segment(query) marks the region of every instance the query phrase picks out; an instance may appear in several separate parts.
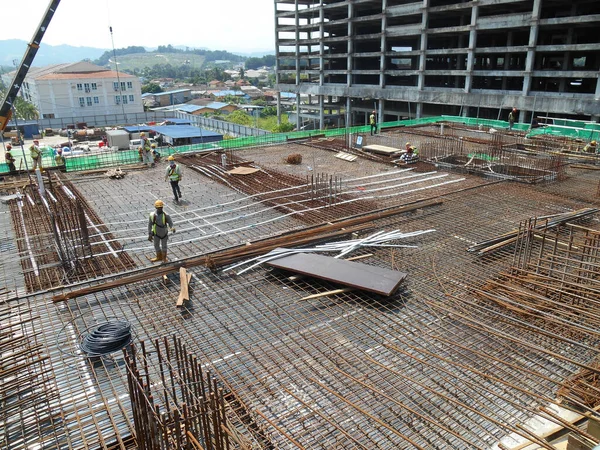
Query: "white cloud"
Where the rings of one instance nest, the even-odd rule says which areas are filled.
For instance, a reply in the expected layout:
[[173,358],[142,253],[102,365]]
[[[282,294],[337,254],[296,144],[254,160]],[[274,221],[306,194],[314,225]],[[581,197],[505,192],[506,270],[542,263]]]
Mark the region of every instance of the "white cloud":
[[[62,0],[55,13],[42,42],[53,45],[64,44],[102,48],[112,48],[109,25],[113,27],[114,43],[116,48],[137,45],[152,47],[169,44],[208,48],[214,50],[245,51],[274,50],[274,0],[164,0]],[[20,0],[16,2],[3,1],[2,17],[12,19],[3,21],[0,30],[0,40],[15,39],[30,40],[48,5],[47,0]]]

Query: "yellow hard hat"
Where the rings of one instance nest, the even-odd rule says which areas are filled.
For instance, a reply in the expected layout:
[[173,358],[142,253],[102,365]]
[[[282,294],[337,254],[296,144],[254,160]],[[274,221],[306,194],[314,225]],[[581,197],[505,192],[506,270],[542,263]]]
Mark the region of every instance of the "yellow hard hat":
[[145,137],[145,132],[141,132],[140,135],[140,137]]
[[593,146],[596,146],[597,144],[598,143],[594,140],[589,143]]
[[164,204],[162,200],[156,200],[154,204],[155,208],[163,208],[164,206]]
[[173,161],[176,159],[171,155],[166,159],[169,161]]
[[151,148],[156,148],[156,144],[151,144]]
[[408,142],[404,145],[407,146],[411,146],[411,144],[412,143]]

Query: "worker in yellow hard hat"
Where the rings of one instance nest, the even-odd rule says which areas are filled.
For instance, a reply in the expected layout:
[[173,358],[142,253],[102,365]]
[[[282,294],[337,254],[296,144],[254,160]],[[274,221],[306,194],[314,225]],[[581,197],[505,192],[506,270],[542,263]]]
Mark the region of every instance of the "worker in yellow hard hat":
[[182,178],[181,168],[179,164],[177,164],[172,154],[167,159],[169,163],[166,169],[165,174],[165,181],[169,181],[171,185],[174,197],[175,202],[178,203],[182,196],[181,191],[179,184]]
[[167,261],[167,247],[169,228],[171,232],[175,233],[176,230],[173,224],[171,217],[163,210],[164,206],[164,202],[161,200],[157,200],[154,204],[156,211],[150,214],[148,226],[148,240],[154,243],[154,247],[156,252],[156,257],[149,260],[152,262]]
[[598,153],[598,148],[597,143],[595,140],[591,140],[583,149],[583,152],[590,153]]

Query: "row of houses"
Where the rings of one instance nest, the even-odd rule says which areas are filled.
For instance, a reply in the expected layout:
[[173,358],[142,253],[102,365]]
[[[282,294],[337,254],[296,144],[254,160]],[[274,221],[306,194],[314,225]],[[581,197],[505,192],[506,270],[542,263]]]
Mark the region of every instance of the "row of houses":
[[[157,93],[147,93],[142,95],[145,107],[151,110],[159,110],[164,109],[183,112],[195,115],[212,114],[216,113],[227,114],[240,109],[249,110],[253,109],[250,104],[254,99],[262,99],[274,103],[277,97],[277,92],[272,90],[263,90],[253,86],[241,86],[238,90],[226,89],[221,90],[215,89],[194,90],[193,88],[186,88]],[[280,93],[283,100],[295,100],[295,94]],[[224,101],[233,97],[237,99],[236,103]]]

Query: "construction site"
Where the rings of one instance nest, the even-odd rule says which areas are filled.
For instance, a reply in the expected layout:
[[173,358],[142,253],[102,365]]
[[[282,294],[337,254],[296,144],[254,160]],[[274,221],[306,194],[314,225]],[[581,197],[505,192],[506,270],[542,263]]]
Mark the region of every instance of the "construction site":
[[[95,160],[72,171],[48,167],[40,174],[6,174],[0,185],[2,223],[0,447],[11,449],[529,449],[593,449],[600,441],[600,331],[600,198],[599,155],[580,152],[584,143],[567,134],[529,133],[456,118],[387,123],[372,137],[366,127],[276,135],[216,148],[175,148],[174,157],[182,169],[182,199],[176,204],[164,176],[166,163],[152,167]],[[177,231],[169,234],[167,261],[152,264],[153,246],[148,241],[148,222],[156,199],[162,199]],[[409,141],[421,158],[416,164],[403,165],[397,158]]]

